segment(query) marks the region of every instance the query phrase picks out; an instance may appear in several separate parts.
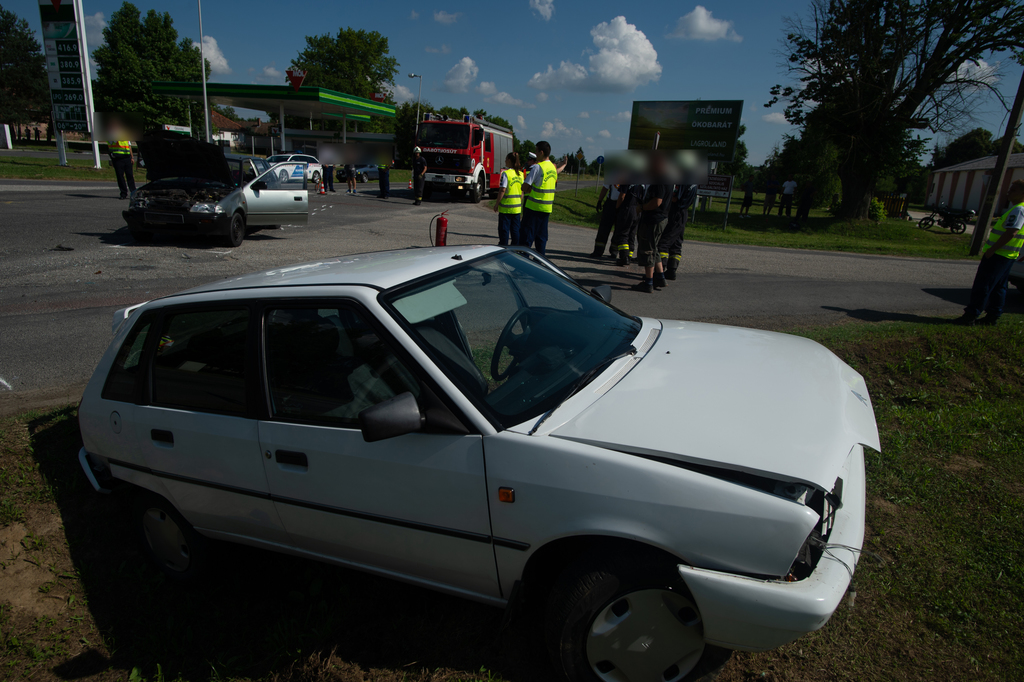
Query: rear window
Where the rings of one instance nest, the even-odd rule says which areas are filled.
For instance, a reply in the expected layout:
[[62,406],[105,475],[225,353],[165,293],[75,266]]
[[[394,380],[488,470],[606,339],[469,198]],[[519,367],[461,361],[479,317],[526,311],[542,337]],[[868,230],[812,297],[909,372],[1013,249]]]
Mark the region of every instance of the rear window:
[[153,320],[153,315],[142,315],[128,335],[120,348],[107,378],[101,395],[103,399],[126,402],[134,402],[139,369],[144,348]]
[[165,318],[153,364],[153,404],[198,411],[243,415],[246,410],[245,356],[249,314],[247,309],[208,310],[175,313]]

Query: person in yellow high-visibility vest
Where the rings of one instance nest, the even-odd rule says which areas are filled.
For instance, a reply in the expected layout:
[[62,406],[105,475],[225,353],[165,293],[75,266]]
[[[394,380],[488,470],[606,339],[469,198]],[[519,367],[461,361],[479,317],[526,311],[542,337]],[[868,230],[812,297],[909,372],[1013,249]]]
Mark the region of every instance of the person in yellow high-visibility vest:
[[567,162],[567,156],[558,167],[549,160],[551,150],[549,142],[541,141],[536,144],[537,162],[530,170],[524,181],[523,188],[525,199],[520,230],[520,245],[533,248],[536,252],[544,255],[548,238],[548,223],[553,207],[558,174],[563,170]]
[[522,187],[524,178],[517,152],[507,154],[505,161],[505,167],[501,173],[498,193],[493,209],[499,216],[498,227],[499,245],[504,246],[511,244],[516,246],[519,242],[523,196]]
[[120,193],[120,199],[127,199],[135,193],[136,189],[133,171],[133,157],[130,141],[109,141],[108,146],[108,153],[110,157],[112,167],[114,168]]
[[[986,242],[973,284],[969,302],[963,314],[955,323],[970,326],[976,324],[995,325],[1002,313],[1008,288],[1008,277],[1013,266],[1024,251],[1024,180],[1016,180],[1010,185],[1008,196],[1010,207],[992,228]],[[977,319],[983,310],[986,316]],[[974,229],[985,229],[980,224]]]

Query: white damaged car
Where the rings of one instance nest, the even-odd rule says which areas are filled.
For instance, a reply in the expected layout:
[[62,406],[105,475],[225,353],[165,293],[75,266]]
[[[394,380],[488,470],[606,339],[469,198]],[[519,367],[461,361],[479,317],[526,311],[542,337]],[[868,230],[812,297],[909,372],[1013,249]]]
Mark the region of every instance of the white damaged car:
[[171,580],[188,581],[202,573],[211,539],[235,542],[352,567],[539,617],[555,665],[569,680],[693,680],[718,669],[732,651],[775,648],[825,624],[847,591],[863,541],[865,505],[864,448],[880,448],[876,425],[864,379],[829,351],[807,339],[755,330],[629,316],[607,304],[608,290],[584,291],[554,265],[529,251],[475,245],[347,256],[228,279],[120,311],[114,321],[115,337],[84,393],[79,415],[84,444],[78,458],[96,490],[128,489],[136,495],[135,518],[146,552]]

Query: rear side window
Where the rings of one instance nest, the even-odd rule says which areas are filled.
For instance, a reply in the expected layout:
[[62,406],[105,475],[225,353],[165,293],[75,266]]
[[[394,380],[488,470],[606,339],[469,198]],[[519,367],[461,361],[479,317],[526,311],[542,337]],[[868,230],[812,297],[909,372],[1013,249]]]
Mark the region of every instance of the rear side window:
[[276,418],[314,422],[342,426],[357,426],[360,411],[405,392],[418,396],[420,388],[414,377],[398,359],[388,345],[358,313],[345,308],[290,307],[268,310],[265,328],[266,370],[270,391],[272,415]]
[[169,315],[164,321],[153,365],[152,391],[154,404],[190,410],[243,415],[246,410],[246,386],[244,372],[249,314],[247,309],[227,309],[184,312]]
[[108,375],[101,395],[103,399],[127,402],[134,402],[137,377],[143,351],[153,320],[153,315],[142,315],[126,338],[118,352],[113,365]]

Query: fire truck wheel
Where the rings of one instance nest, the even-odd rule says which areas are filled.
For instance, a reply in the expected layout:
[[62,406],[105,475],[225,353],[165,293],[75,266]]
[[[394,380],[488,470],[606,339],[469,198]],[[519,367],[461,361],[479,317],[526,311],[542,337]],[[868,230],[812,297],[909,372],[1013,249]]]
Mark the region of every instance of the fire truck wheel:
[[425,201],[430,199],[430,198],[432,194],[432,189],[428,188],[424,188],[422,197]]
[[470,199],[472,203],[477,204],[481,202],[484,192],[484,188],[483,179],[481,176],[478,180],[470,194]]

